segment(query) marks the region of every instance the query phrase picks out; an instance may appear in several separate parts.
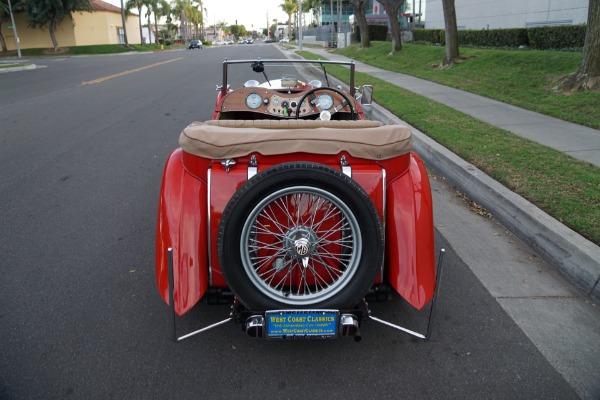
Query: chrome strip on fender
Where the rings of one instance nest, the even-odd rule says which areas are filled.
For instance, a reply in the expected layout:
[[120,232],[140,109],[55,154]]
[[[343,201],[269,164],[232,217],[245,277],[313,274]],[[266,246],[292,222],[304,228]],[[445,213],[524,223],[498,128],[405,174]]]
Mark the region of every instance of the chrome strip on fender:
[[[383,235],[384,245],[384,249],[386,248],[386,232],[387,210],[387,200],[386,196],[387,192],[386,170],[382,166],[382,177],[383,181],[382,186],[383,191],[382,220],[382,226],[384,234]],[[384,282],[385,251],[384,250],[383,260],[381,267],[380,282]]]
[[207,229],[208,263],[208,271],[209,287],[213,287],[212,272],[212,263],[211,240],[211,214],[210,210],[211,206],[211,167],[209,167],[207,173]]

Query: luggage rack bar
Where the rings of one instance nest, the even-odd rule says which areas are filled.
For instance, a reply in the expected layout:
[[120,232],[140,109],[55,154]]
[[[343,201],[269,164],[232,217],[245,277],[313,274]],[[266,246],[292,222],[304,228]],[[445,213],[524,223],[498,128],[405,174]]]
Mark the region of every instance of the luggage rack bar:
[[428,320],[426,333],[424,334],[419,333],[400,326],[373,316],[370,309],[368,309],[368,305],[364,302],[367,312],[368,318],[372,320],[388,326],[423,340],[428,340],[431,338],[433,323],[433,319],[435,315],[436,306],[441,282],[442,270],[445,251],[443,247],[439,253],[435,287],[430,309]]
[[199,334],[226,323],[233,319],[232,315],[227,319],[220,321],[179,337],[177,335],[177,328],[175,307],[174,300],[174,284],[173,261],[173,248],[170,247],[167,249],[168,257],[169,290],[169,303],[171,311],[171,325],[172,329],[171,336],[173,342],[177,343],[190,338]]
[[[433,328],[433,318],[435,317],[436,307],[441,282],[443,262],[444,261],[445,249],[442,248],[439,253],[435,287],[428,318],[426,333],[424,334],[419,333],[373,316],[371,311],[368,307],[367,302],[363,299],[362,305],[369,319],[401,331],[405,333],[423,340],[430,340]],[[167,250],[168,256],[169,292],[169,303],[171,311],[171,315],[172,341],[176,343],[183,341],[233,320],[236,314],[236,305],[237,301],[235,299],[232,306],[232,310],[229,317],[225,319],[179,337],[177,334],[177,328],[175,307],[174,300],[174,285],[173,262],[173,250],[170,246]],[[355,336],[355,341],[360,341],[360,335],[357,324],[356,329],[357,339]]]

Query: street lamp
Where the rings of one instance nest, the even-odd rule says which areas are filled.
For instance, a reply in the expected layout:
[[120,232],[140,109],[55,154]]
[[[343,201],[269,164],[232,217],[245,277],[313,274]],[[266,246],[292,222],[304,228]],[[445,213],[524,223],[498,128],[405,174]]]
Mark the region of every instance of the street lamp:
[[14,18],[12,10],[11,0],[8,0],[9,10],[9,11],[11,18],[12,26],[14,33],[16,46],[17,50],[18,58],[21,58],[20,41],[18,35]]

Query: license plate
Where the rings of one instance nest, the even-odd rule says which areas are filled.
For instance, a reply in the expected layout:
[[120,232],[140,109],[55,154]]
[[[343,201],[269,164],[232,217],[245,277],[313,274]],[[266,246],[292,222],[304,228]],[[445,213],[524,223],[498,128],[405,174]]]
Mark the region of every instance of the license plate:
[[267,337],[272,338],[296,338],[309,337],[324,338],[337,336],[339,315],[339,311],[333,310],[275,310],[265,312],[267,333]]

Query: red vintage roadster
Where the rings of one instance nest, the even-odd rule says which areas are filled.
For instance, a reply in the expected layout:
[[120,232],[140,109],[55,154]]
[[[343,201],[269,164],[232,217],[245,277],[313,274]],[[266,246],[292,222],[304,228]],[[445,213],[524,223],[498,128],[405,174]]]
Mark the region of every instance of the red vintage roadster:
[[[272,338],[321,338],[351,336],[360,339],[359,325],[369,317],[425,339],[425,336],[371,316],[367,300],[387,297],[392,289],[418,310],[431,301],[436,287],[432,201],[427,173],[419,157],[411,151],[411,130],[405,126],[388,126],[366,119],[362,107],[370,102],[373,87],[354,88],[354,64],[350,62],[256,59],[223,62],[223,82],[218,91],[213,120],[189,124],[180,135],[179,145],[166,162],[160,193],[156,239],[156,280],[160,295],[172,307],[174,340],[179,341],[231,320],[238,322],[249,335]],[[203,299],[210,303],[232,302],[232,311],[226,320],[177,338],[175,315],[183,315]],[[348,90],[333,85],[326,69],[345,67],[349,78]],[[264,81],[246,78],[250,72]]]

